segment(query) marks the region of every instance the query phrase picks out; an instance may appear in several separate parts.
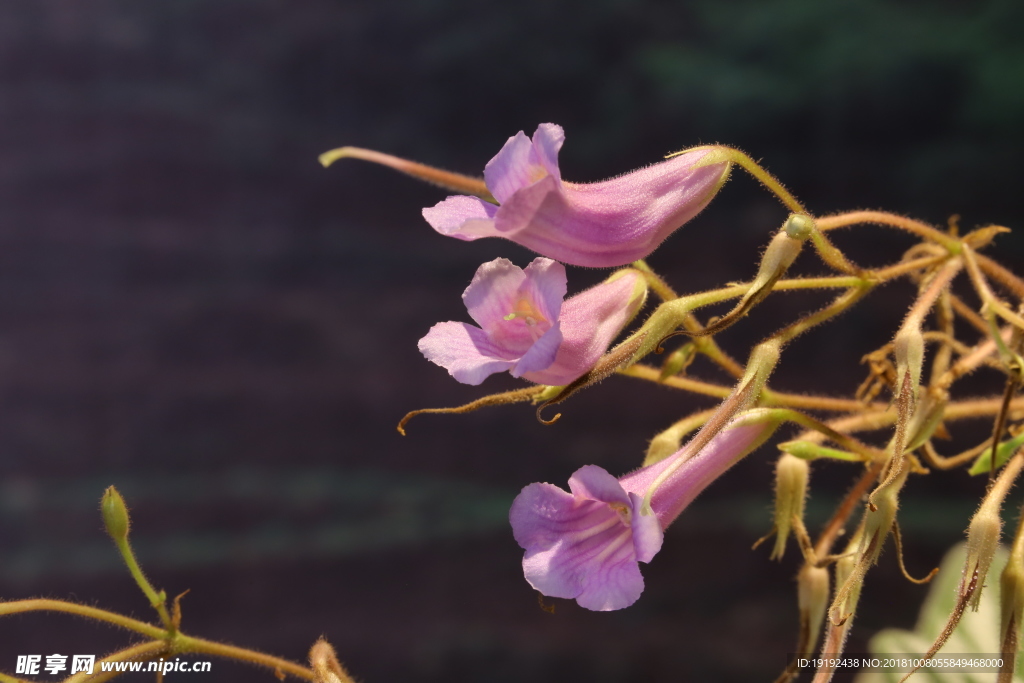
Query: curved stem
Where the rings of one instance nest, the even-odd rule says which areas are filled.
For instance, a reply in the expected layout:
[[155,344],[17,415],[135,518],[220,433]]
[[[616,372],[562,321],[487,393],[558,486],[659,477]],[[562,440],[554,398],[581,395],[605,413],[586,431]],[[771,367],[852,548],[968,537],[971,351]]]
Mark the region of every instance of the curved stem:
[[974,254],[977,262],[981,269],[994,279],[1009,289],[1019,298],[1024,299],[1024,282],[1010,271],[992,259],[980,254]]
[[166,638],[168,634],[165,630],[156,626],[112,612],[84,605],[59,600],[47,599],[31,599],[7,602],[0,602],[0,616],[37,611],[54,611],[67,613],[103,621],[141,634],[154,639]]
[[483,179],[451,172],[376,151],[357,147],[341,147],[324,153],[319,156],[320,163],[326,168],[341,158],[355,158],[386,166],[420,180],[448,189],[476,196],[492,203],[497,203],[493,196],[487,188]]
[[[149,660],[169,652],[170,648],[166,640],[157,640],[143,643],[129,647],[114,653],[95,663],[98,668],[102,663],[125,662],[142,659]],[[63,683],[100,683],[114,678],[128,671],[121,670],[117,671],[101,671],[94,673],[80,672],[66,678]]]
[[923,222],[895,214],[879,211],[855,211],[816,218],[817,227],[823,231],[867,223],[888,226],[903,230],[940,244],[952,253],[958,253],[960,249],[959,240]]
[[782,203],[793,212],[803,214],[809,214],[805,207],[787,190],[781,182],[744,152],[737,149],[723,146],[716,149],[727,160],[737,164],[779,198]]
[[282,674],[289,674],[298,678],[313,681],[317,680],[311,670],[285,659],[246,649],[194,637],[179,635],[174,639],[173,652],[178,653],[198,653],[214,655],[246,662],[268,668]]

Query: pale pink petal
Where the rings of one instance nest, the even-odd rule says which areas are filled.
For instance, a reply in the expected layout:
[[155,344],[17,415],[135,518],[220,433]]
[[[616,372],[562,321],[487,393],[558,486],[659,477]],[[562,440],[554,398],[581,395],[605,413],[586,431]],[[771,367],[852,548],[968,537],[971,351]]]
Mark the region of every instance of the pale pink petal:
[[[669,468],[674,468],[673,473],[657,488],[651,499],[651,506],[663,529],[667,527],[699,494],[743,457],[761,444],[773,434],[779,423],[766,409],[753,409],[734,419],[696,454],[689,455],[686,445],[675,454],[653,465],[632,472],[618,479],[625,491],[642,496],[659,476]],[[680,463],[682,456],[687,458]]]
[[644,301],[643,290],[637,286],[642,275],[634,272],[627,272],[614,280],[602,283],[568,299],[563,303],[560,318],[563,340],[553,363],[544,370],[523,375],[530,381],[541,384],[561,386],[569,383],[586,373],[594,366],[623,328],[638,312]]
[[628,494],[632,507],[632,516],[631,520],[633,536],[633,543],[638,561],[647,563],[659,552],[662,546],[664,534],[662,527],[656,515],[651,511],[647,514],[643,514],[642,507],[642,497],[632,492]]
[[552,364],[563,341],[559,323],[556,323],[535,342],[530,347],[510,371],[513,377],[521,377],[525,374],[543,370]]
[[[636,602],[644,590],[644,582],[630,541],[621,538],[617,542],[622,543],[609,555],[591,560],[596,567],[590,574],[584,585],[584,590],[577,598],[577,603],[582,607],[596,611],[611,611],[625,608]],[[613,546],[609,545],[605,547],[606,552]]]
[[418,348],[428,360],[447,369],[456,380],[465,384],[478,385],[489,375],[507,370],[515,366],[517,358],[509,358],[505,350],[495,345],[483,331],[469,324],[458,322],[442,322],[433,326],[426,336],[419,341]]
[[507,315],[515,310],[520,290],[526,281],[526,276],[523,270],[505,258],[498,258],[479,266],[471,282],[462,295],[463,300],[472,319],[478,323],[483,330],[490,333],[502,323]]
[[522,293],[528,295],[538,310],[547,320],[552,321],[558,320],[567,290],[567,278],[565,268],[562,264],[547,258],[538,257],[529,264],[524,271],[526,279],[523,285]]
[[579,469],[570,477],[569,482],[570,491],[577,497],[601,501],[605,503],[617,503],[629,505],[630,501],[618,480],[601,467],[593,465],[587,465]]
[[530,139],[521,131],[514,136],[509,138],[500,151],[485,165],[484,176],[485,182],[488,188],[499,203],[503,203],[516,192],[548,174],[538,157]]
[[621,265],[648,255],[670,234],[704,208],[717,191],[728,165],[724,162],[700,167],[695,166],[709,151],[696,150],[607,181],[585,184],[563,183],[560,189],[543,194],[534,186],[519,192],[502,204],[495,217],[495,228],[499,234],[539,253],[573,265],[604,267]]
[[423,208],[422,214],[429,224],[439,233],[467,241],[471,241],[484,237],[502,236],[495,230],[493,219],[499,207],[475,197],[458,195],[450,196],[433,207]]
[[[462,296],[471,316],[490,337],[494,344],[506,350],[510,356],[524,356],[551,328],[557,320],[561,302],[556,296],[564,296],[566,284],[564,267],[548,259],[535,259],[536,268],[526,273],[506,259],[500,258],[481,265]],[[547,347],[542,347],[523,368],[542,369],[550,365],[553,356],[547,357]],[[549,338],[547,344],[551,343],[555,338]],[[554,314],[550,313],[549,308],[554,308]]]
[[538,160],[550,175],[561,182],[561,176],[558,164],[558,154],[565,138],[563,128],[557,124],[547,123],[542,123],[538,127],[532,139]]
[[576,598],[580,605],[593,610],[621,609],[636,601],[643,589],[643,582],[633,553],[630,528],[624,524],[620,515],[606,503],[571,494],[549,484],[533,484],[523,489],[512,505],[510,519],[516,541],[526,550],[523,561],[524,575],[533,587],[552,597]]

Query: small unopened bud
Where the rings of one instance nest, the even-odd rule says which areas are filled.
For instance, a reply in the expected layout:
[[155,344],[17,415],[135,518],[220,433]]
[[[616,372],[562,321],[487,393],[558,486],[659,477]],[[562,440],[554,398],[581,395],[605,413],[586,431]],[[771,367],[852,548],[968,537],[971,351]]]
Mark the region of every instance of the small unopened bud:
[[769,559],[782,559],[786,544],[792,525],[792,518],[803,519],[805,498],[807,494],[809,474],[809,465],[806,461],[785,452],[779,459],[776,466],[776,477],[774,521],[776,532],[776,543]]
[[1001,606],[1001,633],[1000,643],[1003,647],[1003,653],[1016,653],[1020,639],[1021,621],[1024,616],[1024,556],[1017,549],[1018,542],[1015,542],[1015,547],[1000,578],[1001,590],[1000,596]]
[[693,361],[696,355],[696,345],[691,342],[682,346],[670,354],[663,364],[659,376],[659,381],[663,381],[668,378],[677,375],[688,367]]
[[973,610],[977,610],[987,574],[999,545],[1001,535],[1002,521],[999,513],[1002,499],[988,496],[972,519],[968,528],[967,553],[963,574],[958,591],[961,597],[967,597],[970,592],[970,605]]
[[894,353],[897,364],[897,383],[901,382],[903,377],[909,372],[910,378],[910,390],[915,393],[920,382],[922,371],[925,344],[923,335],[918,325],[903,326],[894,338]]
[[310,650],[309,657],[311,668],[313,672],[315,683],[351,683],[352,679],[345,669],[338,660],[334,649],[322,636]]
[[906,463],[900,463],[898,458],[894,458],[893,467],[899,468],[886,483],[882,485],[871,494],[869,507],[865,514],[864,523],[864,533],[866,545],[863,554],[867,561],[867,566],[873,565],[877,561],[885,541],[895,521],[899,505],[899,494],[909,474],[909,468]]
[[788,236],[794,239],[801,240],[806,240],[812,233],[815,223],[811,217],[805,214],[791,214],[783,226]]
[[114,541],[123,541],[127,539],[130,526],[130,520],[127,508],[123,498],[114,486],[110,486],[105,491],[101,500],[101,513],[107,531]]
[[830,585],[828,568],[822,567],[817,567],[809,563],[804,565],[797,577],[797,589],[798,605],[801,627],[801,634],[798,649],[801,654],[810,652],[813,648],[819,634],[830,599]]
[[769,244],[762,258],[758,273],[747,294],[748,298],[769,286],[783,274],[793,262],[799,254],[804,240],[791,237],[786,227],[778,232]]

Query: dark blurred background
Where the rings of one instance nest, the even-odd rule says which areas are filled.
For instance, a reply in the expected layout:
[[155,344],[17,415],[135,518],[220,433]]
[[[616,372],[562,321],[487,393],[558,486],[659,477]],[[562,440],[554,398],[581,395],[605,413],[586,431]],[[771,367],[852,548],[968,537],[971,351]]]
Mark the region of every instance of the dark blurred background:
[[[594,463],[620,474],[638,465],[649,437],[707,401],[616,377],[564,404],[560,423],[545,428],[527,406],[416,419],[403,439],[393,427],[408,409],[458,404],[517,384],[495,376],[478,389],[459,385],[420,356],[414,344],[435,321],[467,319],[459,295],[480,262],[505,255],[523,267],[533,256],[507,241],[456,242],[433,233],[418,213],[445,193],[355,160],[323,170],[316,155],[342,144],[362,145],[476,175],[510,135],[549,120],[566,127],[562,172],[573,181],[601,180],[699,143],[731,143],[761,160],[816,212],[881,207],[941,224],[957,213],[964,228],[993,222],[1018,228],[1022,214],[1019,159],[1024,149],[1024,3],[821,0],[521,0],[173,0],[9,0],[0,5],[0,599],[54,596],[151,617],[102,530],[97,504],[104,486],[117,484],[134,510],[134,542],[153,582],[183,599],[185,631],[299,660],[323,633],[360,681],[744,681],[773,679],[795,641],[794,551],[779,565],[749,546],[770,527],[772,447],[765,447],[721,479],[669,530],[663,552],[644,570],[648,588],[636,606],[613,614],[591,613],[560,599],[549,615],[522,577],[506,511],[518,489],[535,480],[563,484],[578,466]],[[713,205],[649,259],[683,292],[749,278],[784,210],[750,179],[737,174]],[[888,286],[855,311],[793,343],[772,381],[778,390],[850,393],[864,376],[859,358],[889,340],[913,292],[903,283]],[[908,485],[901,517],[911,571],[923,575],[962,533],[985,483],[949,472]],[[0,619],[0,670],[13,672],[16,654],[103,653],[129,642],[123,633],[52,614]],[[925,589],[902,581],[890,550],[869,578],[850,649],[859,650],[878,627],[912,625]],[[826,298],[788,295],[772,299],[720,341],[740,358],[763,336]],[[894,261],[913,241],[878,228],[858,228],[836,238],[866,266]],[[820,525],[854,473],[841,465],[817,467],[808,517]],[[1019,233],[1001,237],[990,253],[1020,272],[1024,243]],[[217,660],[212,681],[272,680],[271,674]],[[968,391],[995,394],[1002,380],[981,372]],[[603,272],[571,269],[571,291],[599,280]],[[965,444],[985,426],[957,425],[953,433]],[[807,253],[797,271],[824,271]],[[700,363],[693,375],[727,381]]]

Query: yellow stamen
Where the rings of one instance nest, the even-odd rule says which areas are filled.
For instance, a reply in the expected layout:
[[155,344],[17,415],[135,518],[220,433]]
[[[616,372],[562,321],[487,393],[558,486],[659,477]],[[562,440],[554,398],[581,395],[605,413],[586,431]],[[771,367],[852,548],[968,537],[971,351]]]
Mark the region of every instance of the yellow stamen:
[[542,314],[538,312],[532,301],[522,296],[516,303],[513,312],[504,317],[504,320],[509,321],[517,318],[521,319],[529,326],[534,326],[538,324],[549,322]]

